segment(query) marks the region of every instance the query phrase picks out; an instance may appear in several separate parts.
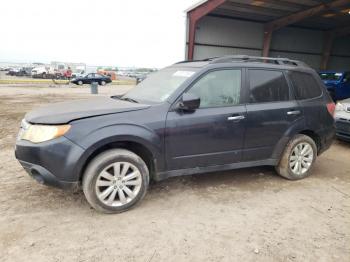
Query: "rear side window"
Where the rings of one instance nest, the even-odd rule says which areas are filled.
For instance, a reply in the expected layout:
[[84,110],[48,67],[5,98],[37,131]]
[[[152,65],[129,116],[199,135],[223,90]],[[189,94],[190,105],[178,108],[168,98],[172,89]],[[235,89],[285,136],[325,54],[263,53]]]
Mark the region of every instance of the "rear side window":
[[274,102],[277,101],[285,101],[289,100],[289,88],[283,73],[281,71],[259,70],[254,70],[250,69],[249,72],[250,96],[250,103]]
[[290,77],[292,81],[294,88],[296,99],[309,99],[314,98],[320,96],[322,92],[321,89],[316,81],[312,75],[306,73],[298,72],[290,72]]

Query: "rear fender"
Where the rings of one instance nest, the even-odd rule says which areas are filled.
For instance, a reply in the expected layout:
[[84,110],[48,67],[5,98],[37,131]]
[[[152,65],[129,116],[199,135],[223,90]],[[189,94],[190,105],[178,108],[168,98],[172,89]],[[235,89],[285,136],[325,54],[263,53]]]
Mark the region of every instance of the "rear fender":
[[289,142],[294,136],[298,134],[305,129],[305,120],[303,116],[302,118],[298,119],[289,127],[281,138],[276,145],[273,152],[271,157],[272,159],[276,159],[279,161],[285,148]]

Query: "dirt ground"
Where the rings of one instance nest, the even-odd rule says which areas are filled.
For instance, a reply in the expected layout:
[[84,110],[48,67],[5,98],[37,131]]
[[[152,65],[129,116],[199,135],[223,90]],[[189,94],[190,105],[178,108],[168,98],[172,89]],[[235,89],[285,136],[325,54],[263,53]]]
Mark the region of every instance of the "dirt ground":
[[[292,182],[278,177],[271,167],[251,168],[219,173],[198,175],[174,178],[152,185],[143,202],[133,210],[117,215],[106,215],[95,212],[84,199],[83,193],[66,192],[40,185],[30,178],[15,160],[13,148],[20,121],[28,110],[41,105],[58,101],[90,97],[88,88],[0,86],[0,261],[143,261],[148,262],[153,261],[350,261],[350,144],[338,141],[317,160],[312,176],[304,180]],[[130,86],[107,86],[100,89],[103,95],[124,93]]]

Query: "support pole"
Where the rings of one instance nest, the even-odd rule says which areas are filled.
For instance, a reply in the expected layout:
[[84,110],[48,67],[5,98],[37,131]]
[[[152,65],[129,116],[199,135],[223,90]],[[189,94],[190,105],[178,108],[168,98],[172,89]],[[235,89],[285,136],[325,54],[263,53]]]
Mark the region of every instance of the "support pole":
[[189,19],[189,40],[188,51],[188,55],[187,59],[189,60],[193,60],[194,52],[195,34],[197,21],[190,16]]
[[330,57],[333,44],[335,36],[334,32],[330,31],[325,33],[323,51],[322,58],[320,68],[322,70],[326,70],[329,62]]
[[226,2],[226,0],[207,0],[209,1],[205,1],[201,4],[188,12],[189,26],[189,40],[187,60],[193,60],[194,54],[195,37],[196,29],[197,22],[203,17],[219,6]]
[[272,32],[273,32],[271,28],[266,28],[264,29],[264,33],[263,50],[263,57],[267,57],[269,56],[270,44],[271,46]]

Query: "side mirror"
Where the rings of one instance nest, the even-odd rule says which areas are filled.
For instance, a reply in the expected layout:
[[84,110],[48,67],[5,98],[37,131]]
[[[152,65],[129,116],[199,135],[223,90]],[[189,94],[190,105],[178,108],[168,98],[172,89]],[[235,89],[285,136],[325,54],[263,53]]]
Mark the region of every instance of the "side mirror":
[[186,111],[192,111],[198,109],[200,105],[200,98],[194,94],[184,93],[181,100],[178,105],[178,109],[180,109]]

